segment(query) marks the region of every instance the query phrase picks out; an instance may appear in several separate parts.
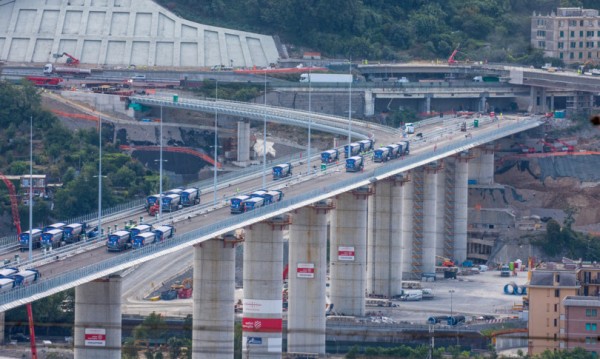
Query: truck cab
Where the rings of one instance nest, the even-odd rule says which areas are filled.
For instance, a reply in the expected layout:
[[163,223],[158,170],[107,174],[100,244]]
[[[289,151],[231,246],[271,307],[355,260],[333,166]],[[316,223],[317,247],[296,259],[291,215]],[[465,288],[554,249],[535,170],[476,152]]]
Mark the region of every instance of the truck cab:
[[404,125],[404,129],[407,134],[414,134],[415,132],[415,127],[413,123],[407,123]]
[[321,154],[321,162],[327,164],[332,163],[337,161],[339,157],[339,151],[336,149],[330,149],[332,150],[323,151]]
[[152,231],[156,234],[156,239],[157,241],[161,241],[165,239],[170,238],[172,237],[175,231],[174,227],[172,226],[166,225],[162,225],[157,227]]
[[66,225],[63,229],[63,237],[66,243],[72,243],[77,242],[81,239],[81,234],[85,228],[85,225],[82,223],[71,223],[73,224]]
[[373,157],[373,161],[376,162],[386,162],[389,160],[390,156],[390,149],[387,147],[382,147],[374,151]]
[[354,156],[347,159],[346,160],[346,172],[357,172],[362,170],[364,166],[363,156]]
[[198,188],[194,187],[189,187],[191,188],[184,189],[180,194],[181,200],[181,204],[184,206],[188,206],[195,205],[200,203],[200,191]]
[[107,251],[122,251],[127,249],[131,247],[131,240],[130,231],[121,230],[112,233],[108,236],[107,243]]
[[243,202],[251,197],[246,195],[245,195],[242,195],[231,198],[230,203],[230,211],[232,214],[243,213],[244,211]]
[[344,151],[346,158],[347,158],[358,155],[359,154],[361,150],[361,146],[359,143],[355,142],[356,143],[351,143],[347,145],[344,146]]
[[41,246],[44,248],[56,248],[60,247],[61,242],[63,239],[64,233],[62,229],[50,229],[50,230],[43,232],[41,236]]
[[29,231],[24,232],[19,235],[19,239],[20,251],[24,251],[29,249],[29,242],[31,239],[33,249],[41,247],[41,241],[42,229],[32,229],[30,236]]
[[272,172],[273,180],[276,180],[287,177],[291,175],[292,175],[292,167],[291,163],[285,163],[273,167]]

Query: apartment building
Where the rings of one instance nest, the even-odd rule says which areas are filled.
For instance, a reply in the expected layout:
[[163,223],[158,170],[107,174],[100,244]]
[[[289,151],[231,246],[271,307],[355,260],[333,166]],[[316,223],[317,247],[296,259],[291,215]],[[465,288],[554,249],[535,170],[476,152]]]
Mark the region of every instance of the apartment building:
[[546,57],[551,57],[563,60],[567,64],[583,63],[600,64],[600,18],[598,10],[577,8],[558,8],[556,13],[545,15],[533,13],[531,21],[531,44],[533,48],[542,49]]
[[563,325],[561,332],[562,338],[560,348],[571,350],[579,347],[584,349],[597,355],[600,353],[600,341],[598,340],[600,332],[600,298],[587,296],[568,296],[563,300],[564,312],[565,310]]
[[562,325],[561,320],[565,313],[563,304],[563,300],[569,296],[576,296],[580,287],[577,282],[576,273],[573,269],[567,269],[561,266],[553,266],[554,263],[547,263],[550,264],[543,269],[539,268],[532,271],[530,282],[528,286],[529,305],[528,328],[528,351],[530,355],[535,355],[540,354],[546,350],[556,350],[560,349],[561,329]]

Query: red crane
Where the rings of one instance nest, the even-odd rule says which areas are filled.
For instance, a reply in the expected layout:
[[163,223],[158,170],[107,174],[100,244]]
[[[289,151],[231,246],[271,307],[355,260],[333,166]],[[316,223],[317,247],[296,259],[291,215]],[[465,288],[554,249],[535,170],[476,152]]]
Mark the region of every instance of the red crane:
[[457,45],[457,46],[448,59],[448,61],[447,59],[449,65],[452,65],[457,63],[456,59],[455,61],[455,56],[456,56],[459,50],[460,44]]
[[65,56],[67,57],[66,64],[66,65],[71,66],[76,66],[80,64],[80,60],[69,54],[65,52],[62,53],[53,55],[53,57],[58,58]]
[[[17,235],[21,234],[20,215],[19,217],[18,206],[16,191],[14,186],[2,172],[0,172],[0,177],[8,188],[11,205],[13,220],[17,230]],[[35,336],[34,323],[32,311],[32,307],[31,303],[26,303],[29,325],[30,339],[31,351],[32,359],[37,359],[37,349],[35,343]]]

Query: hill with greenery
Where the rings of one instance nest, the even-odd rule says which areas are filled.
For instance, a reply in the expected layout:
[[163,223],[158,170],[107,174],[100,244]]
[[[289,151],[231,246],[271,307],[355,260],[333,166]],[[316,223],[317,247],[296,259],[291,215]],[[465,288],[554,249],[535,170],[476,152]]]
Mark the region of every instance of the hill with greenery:
[[530,17],[534,11],[547,14],[559,7],[579,7],[600,9],[600,3],[595,0],[405,0],[302,0],[156,0],[162,5],[184,18],[201,23],[279,36],[283,42],[299,49],[308,48],[322,52],[325,56],[358,59],[396,60],[427,59],[446,59],[459,44],[461,50],[456,59],[485,60],[496,62],[532,62],[531,56],[540,57],[539,51],[536,55],[530,49]]
[[[52,201],[34,201],[34,226],[57,220],[65,219],[96,211],[98,198],[98,130],[94,129],[72,131],[63,126],[53,114],[42,109],[39,89],[34,87],[27,81],[17,85],[0,80],[0,171],[7,175],[25,175],[29,173],[30,118],[33,125],[33,174],[46,174],[50,183],[61,183],[62,187],[58,188],[53,195]],[[112,133],[110,128],[103,126],[103,147],[102,160],[103,172],[106,176],[102,183],[103,207],[107,208],[136,197],[140,197],[158,189],[159,175],[145,169],[143,165],[126,154],[121,154],[118,149],[118,144],[112,143]],[[6,187],[2,184],[0,188],[0,213],[10,213],[10,203]],[[22,228],[28,228],[28,208],[22,205],[20,209]],[[0,226],[8,231],[8,226]],[[8,234],[5,230],[0,236]]]

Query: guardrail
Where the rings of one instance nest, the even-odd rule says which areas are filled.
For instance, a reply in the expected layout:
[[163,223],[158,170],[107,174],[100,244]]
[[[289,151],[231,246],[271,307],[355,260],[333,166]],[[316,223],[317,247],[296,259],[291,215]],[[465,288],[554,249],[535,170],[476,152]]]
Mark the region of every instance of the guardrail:
[[70,271],[61,275],[45,280],[41,280],[29,286],[17,288],[5,293],[0,294],[0,310],[4,311],[17,306],[116,272],[147,261],[162,255],[167,254],[231,231],[290,211],[353,189],[360,187],[425,164],[469,149],[500,138],[538,126],[541,122],[535,121],[524,121],[505,126],[492,133],[479,136],[475,135],[469,139],[463,140],[433,151],[407,157],[402,160],[391,161],[382,166],[366,172],[356,174],[349,178],[282,201],[253,211],[230,217],[221,221],[208,224],[195,230],[162,242],[135,250],[131,250],[104,261]]

